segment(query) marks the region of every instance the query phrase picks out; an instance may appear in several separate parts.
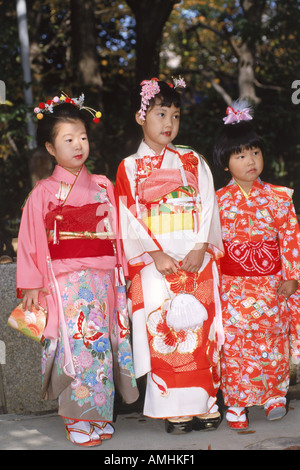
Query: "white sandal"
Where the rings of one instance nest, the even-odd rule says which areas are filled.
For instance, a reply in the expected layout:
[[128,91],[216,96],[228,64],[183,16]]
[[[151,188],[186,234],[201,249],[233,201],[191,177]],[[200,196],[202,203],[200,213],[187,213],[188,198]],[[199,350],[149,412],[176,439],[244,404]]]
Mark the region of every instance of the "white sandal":
[[112,425],[110,423],[106,422],[100,422],[94,421],[90,423],[94,428],[95,431],[102,440],[109,439],[111,439],[113,434],[114,434],[114,429]]

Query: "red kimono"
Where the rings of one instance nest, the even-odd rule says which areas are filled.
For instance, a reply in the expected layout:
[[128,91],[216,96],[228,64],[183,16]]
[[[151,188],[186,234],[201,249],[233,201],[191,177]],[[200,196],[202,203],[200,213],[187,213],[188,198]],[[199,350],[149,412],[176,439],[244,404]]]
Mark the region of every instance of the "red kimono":
[[289,383],[289,340],[292,339],[292,353],[297,361],[300,357],[297,346],[299,342],[300,316],[298,295],[291,296],[287,304],[286,299],[276,293],[281,280],[299,279],[300,269],[299,257],[300,247],[300,239],[299,228],[292,200],[292,193],[290,189],[265,183],[258,178],[254,183],[249,196],[245,194],[233,179],[226,187],[216,191],[219,205],[225,256],[221,261],[222,282],[221,295],[223,322],[225,337],[221,361],[222,389],[226,405],[242,407],[265,404],[269,399],[287,395]]

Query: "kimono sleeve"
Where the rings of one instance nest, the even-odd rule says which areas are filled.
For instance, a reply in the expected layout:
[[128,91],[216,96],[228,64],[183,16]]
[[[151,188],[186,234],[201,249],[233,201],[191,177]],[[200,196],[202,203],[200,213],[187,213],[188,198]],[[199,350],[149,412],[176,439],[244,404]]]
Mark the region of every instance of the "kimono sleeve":
[[[119,224],[124,251],[127,261],[133,263],[142,257],[147,260],[147,253],[153,251],[162,250],[159,244],[138,216],[138,212],[135,197],[135,163],[133,157],[128,157],[122,161],[118,169],[115,187],[115,197],[118,209],[119,217]],[[147,264],[150,261],[148,258]]]
[[199,159],[198,170],[198,182],[202,208],[200,227],[198,234],[198,242],[209,243],[213,247],[215,252],[218,253],[218,257],[222,255],[224,250],[222,240],[220,219],[219,212],[213,179],[210,169],[204,158],[196,154]]
[[[279,214],[285,214],[284,220],[280,225],[279,237],[282,265],[282,275],[283,279],[288,280],[293,279],[300,280],[300,264],[299,260],[300,246],[300,233],[299,226],[294,206],[291,196],[289,194],[287,198],[282,198],[279,207]],[[285,189],[291,193],[291,190]]]
[[47,239],[43,213],[44,189],[38,184],[31,193],[24,207],[21,220],[18,237],[17,258],[17,290],[39,288],[47,287],[47,283],[44,275],[47,271],[47,266],[46,262],[47,254]]

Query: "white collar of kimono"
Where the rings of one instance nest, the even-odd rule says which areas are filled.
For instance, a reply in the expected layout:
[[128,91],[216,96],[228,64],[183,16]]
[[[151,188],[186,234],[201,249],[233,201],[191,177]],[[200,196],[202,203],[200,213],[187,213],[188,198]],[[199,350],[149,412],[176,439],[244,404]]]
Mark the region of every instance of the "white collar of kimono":
[[[146,156],[157,156],[157,153],[148,146],[144,140],[143,139],[137,151],[137,156],[138,158],[142,158]],[[169,145],[163,148],[160,154],[160,155],[164,155],[164,154],[168,148],[175,150],[175,148],[173,144],[169,144]]]

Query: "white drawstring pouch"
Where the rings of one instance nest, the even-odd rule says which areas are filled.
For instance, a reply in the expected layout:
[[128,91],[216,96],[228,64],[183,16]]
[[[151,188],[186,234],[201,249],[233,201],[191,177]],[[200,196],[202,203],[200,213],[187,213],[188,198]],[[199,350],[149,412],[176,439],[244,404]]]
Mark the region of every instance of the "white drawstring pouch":
[[170,302],[167,314],[166,315],[166,322],[168,326],[176,331],[191,329],[191,330],[195,330],[203,325],[204,321],[207,320],[208,316],[207,311],[203,304],[201,304],[195,296],[191,294],[181,293],[175,296]]

